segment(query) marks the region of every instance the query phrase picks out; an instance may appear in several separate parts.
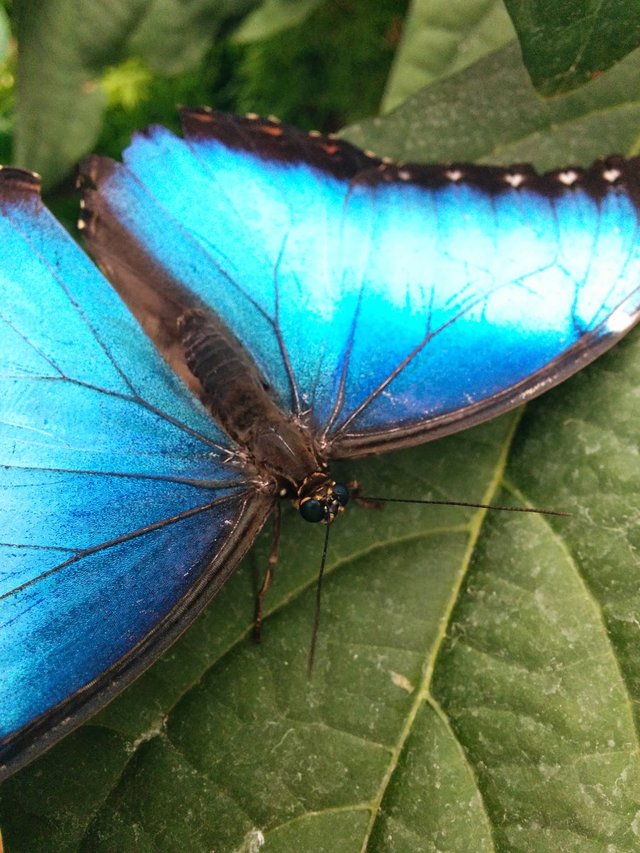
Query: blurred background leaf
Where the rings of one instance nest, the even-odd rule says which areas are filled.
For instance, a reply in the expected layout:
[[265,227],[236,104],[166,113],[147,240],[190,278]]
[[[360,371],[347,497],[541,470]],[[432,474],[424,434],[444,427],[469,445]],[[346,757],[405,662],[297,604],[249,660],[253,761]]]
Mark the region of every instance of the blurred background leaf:
[[[129,66],[129,82],[124,103],[135,100],[135,89],[142,93],[148,90],[149,80],[140,71],[140,65],[165,78],[192,71],[201,63],[213,40],[225,24],[236,19],[254,5],[253,0],[106,0],[100,4],[78,3],[73,0],[19,0],[14,5],[16,35],[19,46],[18,56],[15,140],[15,163],[41,172],[48,187],[62,179],[82,155],[94,147],[101,130],[108,96],[100,80],[105,70],[134,57],[138,62]],[[111,88],[111,95],[123,89]]]
[[235,32],[234,40],[239,43],[248,43],[269,38],[280,32],[303,22],[324,0],[266,0],[249,14]]
[[[395,507],[378,514],[355,507],[335,527],[327,576],[317,670],[311,683],[304,674],[320,543],[289,509],[285,512],[283,549],[260,648],[249,641],[254,592],[270,546],[266,535],[201,619],[155,666],[103,712],[2,786],[0,812],[7,848],[12,851],[251,850],[283,851],[435,850],[608,851],[637,849],[637,816],[640,793],[636,710],[640,696],[640,567],[639,563],[640,467],[637,450],[639,341],[637,334],[569,382],[520,412],[431,445],[348,464],[343,473],[386,495],[529,503],[572,511],[571,520],[492,516],[450,508]],[[635,154],[640,126],[637,50],[598,79],[563,97],[545,100],[534,90],[521,59],[500,3],[380,0],[326,0],[322,2],[132,2],[91,4],[21,1],[11,7],[12,32],[0,73],[0,143],[8,151],[14,125],[16,154],[55,186],[91,146],[117,157],[134,130],[154,121],[176,127],[175,103],[208,103],[228,110],[278,113],[293,124],[344,133],[358,144],[408,159],[531,160],[540,168],[585,162],[611,150]],[[78,204],[64,183],[49,200],[69,203],[71,222]],[[600,36],[617,40],[613,21]]]
[[434,81],[455,73],[468,66],[483,56],[515,39],[515,32],[502,0],[412,0],[403,27],[403,32],[386,86],[381,110],[385,113],[402,103],[406,98]]

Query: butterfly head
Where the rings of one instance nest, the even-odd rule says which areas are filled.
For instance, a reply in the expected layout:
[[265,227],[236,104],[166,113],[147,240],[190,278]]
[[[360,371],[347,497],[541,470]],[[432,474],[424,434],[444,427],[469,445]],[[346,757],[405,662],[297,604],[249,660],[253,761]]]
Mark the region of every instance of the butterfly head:
[[305,478],[298,489],[297,498],[295,502],[303,519],[314,523],[321,522],[327,524],[331,523],[345,508],[350,496],[348,487],[344,484],[333,481],[326,473],[317,472]]

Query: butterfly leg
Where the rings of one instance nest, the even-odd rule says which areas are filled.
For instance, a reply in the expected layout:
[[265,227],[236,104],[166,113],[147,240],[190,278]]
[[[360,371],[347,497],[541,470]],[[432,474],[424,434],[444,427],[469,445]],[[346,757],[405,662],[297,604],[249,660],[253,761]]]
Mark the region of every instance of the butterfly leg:
[[346,483],[350,496],[357,505],[367,509],[384,509],[384,503],[376,500],[364,497],[361,494],[362,489],[357,479]]
[[274,523],[271,550],[269,556],[266,569],[260,589],[257,596],[256,602],[253,634],[255,642],[260,642],[264,607],[264,599],[272,583],[277,562],[279,556],[281,521],[281,514],[280,503],[276,502],[274,512]]

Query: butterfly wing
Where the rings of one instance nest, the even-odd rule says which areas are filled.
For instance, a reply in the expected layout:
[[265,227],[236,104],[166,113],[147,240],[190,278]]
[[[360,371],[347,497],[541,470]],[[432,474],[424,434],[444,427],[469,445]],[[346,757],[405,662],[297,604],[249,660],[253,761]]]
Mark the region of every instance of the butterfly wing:
[[0,463],[3,469],[0,502],[0,763],[12,771],[107,701],[166,648],[228,577],[266,517],[272,502],[254,492],[243,469],[229,463],[230,444],[187,390],[165,365],[116,294],[40,202],[38,179],[26,172],[4,168],[0,173]]
[[[540,176],[530,167],[398,166],[369,155],[346,143],[286,128],[270,120],[234,117],[201,109],[183,112],[184,140],[157,126],[135,137],[121,164],[95,157],[85,164],[85,220],[90,247],[134,310],[146,311],[154,299],[166,306],[183,289],[214,310],[252,354],[283,408],[298,414],[310,409],[329,456],[357,455],[421,441],[464,428],[530,398],[574,372],[618,340],[637,321],[640,304],[640,241],[638,237],[639,159],[607,158],[586,170],[568,169]],[[129,249],[117,258],[109,248],[114,237]]]

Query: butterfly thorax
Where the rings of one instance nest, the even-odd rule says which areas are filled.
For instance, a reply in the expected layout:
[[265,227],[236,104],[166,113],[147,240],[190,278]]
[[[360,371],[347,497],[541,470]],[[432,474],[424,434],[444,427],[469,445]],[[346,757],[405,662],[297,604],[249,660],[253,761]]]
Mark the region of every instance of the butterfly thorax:
[[337,486],[328,473],[326,464],[318,455],[310,432],[302,423],[283,412],[271,395],[269,387],[239,341],[217,319],[200,309],[191,309],[180,317],[179,324],[187,366],[202,386],[201,399],[221,427],[248,455],[260,474],[269,478],[278,494],[292,498],[306,520],[331,522],[348,501],[348,489]]

